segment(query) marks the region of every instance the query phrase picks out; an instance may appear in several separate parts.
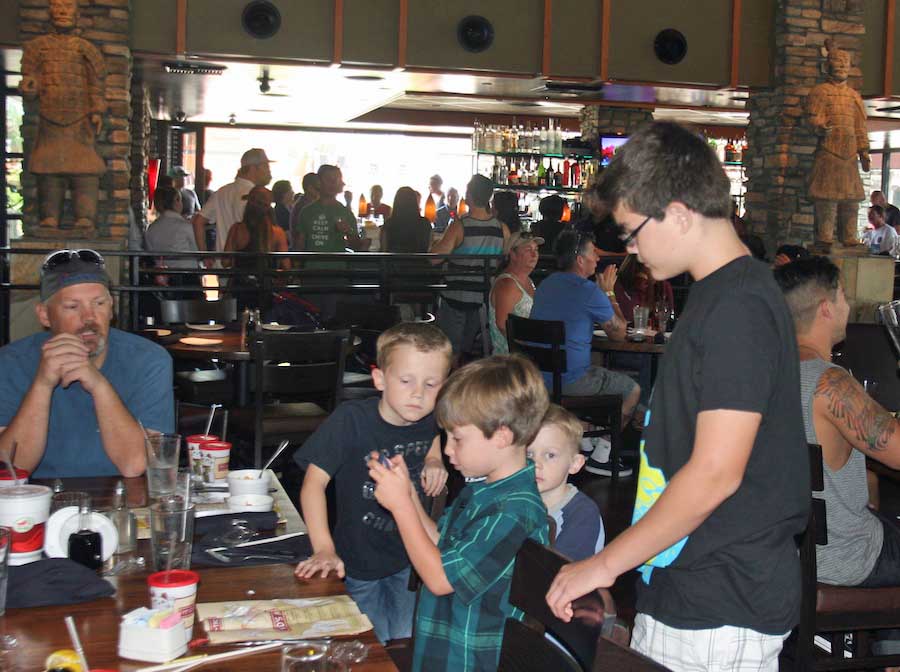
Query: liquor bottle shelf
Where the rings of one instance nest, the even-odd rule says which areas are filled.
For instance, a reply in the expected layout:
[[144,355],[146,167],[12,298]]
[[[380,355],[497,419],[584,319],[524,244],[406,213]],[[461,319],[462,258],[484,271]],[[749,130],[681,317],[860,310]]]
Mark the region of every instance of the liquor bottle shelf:
[[495,189],[537,193],[542,191],[560,193],[558,192],[579,193],[583,191],[581,187],[561,187],[542,185],[544,186],[536,186],[517,184],[504,184],[494,183]]

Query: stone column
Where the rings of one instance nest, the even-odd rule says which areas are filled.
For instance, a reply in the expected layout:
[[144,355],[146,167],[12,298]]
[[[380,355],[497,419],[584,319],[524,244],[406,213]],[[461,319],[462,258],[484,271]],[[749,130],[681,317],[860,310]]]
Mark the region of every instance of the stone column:
[[640,126],[653,120],[652,111],[645,109],[632,109],[620,107],[611,107],[596,105],[590,105],[582,108],[580,118],[582,139],[596,143],[601,135],[629,135],[635,132]]
[[774,87],[762,89],[751,89],[747,106],[749,117],[747,136],[749,148],[744,160],[747,171],[746,217],[751,231],[764,239],[771,257],[779,244],[787,243],[808,245],[814,241],[814,205],[806,196],[808,179],[816,146],[816,139],[804,118],[803,106],[806,95],[813,86],[824,80],[825,38],[833,37],[836,45],[851,54],[851,68],[848,85],[858,90],[861,83],[860,61],[865,30],[861,3],[857,0],[778,0],[775,30]]

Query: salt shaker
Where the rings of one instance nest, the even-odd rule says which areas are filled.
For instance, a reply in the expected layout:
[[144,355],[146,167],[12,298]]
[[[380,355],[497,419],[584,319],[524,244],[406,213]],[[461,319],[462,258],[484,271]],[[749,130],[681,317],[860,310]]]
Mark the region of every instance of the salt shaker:
[[129,552],[135,550],[136,540],[136,523],[134,515],[127,507],[127,499],[125,486],[123,481],[119,480],[115,487],[113,499],[113,510],[108,513],[109,517],[115,526],[117,531],[119,540],[116,552],[118,554]]

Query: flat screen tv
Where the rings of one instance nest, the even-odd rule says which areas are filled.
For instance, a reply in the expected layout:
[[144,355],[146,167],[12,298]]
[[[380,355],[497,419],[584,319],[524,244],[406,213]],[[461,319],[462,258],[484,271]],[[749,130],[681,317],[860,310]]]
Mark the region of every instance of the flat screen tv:
[[601,166],[605,166],[609,164],[618,148],[625,144],[628,140],[628,136],[622,136],[602,135],[600,138],[601,160]]

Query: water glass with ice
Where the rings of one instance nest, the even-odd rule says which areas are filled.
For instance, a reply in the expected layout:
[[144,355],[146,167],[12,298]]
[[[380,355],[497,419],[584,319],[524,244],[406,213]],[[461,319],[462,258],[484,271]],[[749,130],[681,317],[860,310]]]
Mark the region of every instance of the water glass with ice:
[[146,437],[148,494],[151,500],[172,496],[176,492],[178,465],[181,436],[177,434],[170,434],[149,432]]

